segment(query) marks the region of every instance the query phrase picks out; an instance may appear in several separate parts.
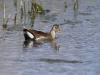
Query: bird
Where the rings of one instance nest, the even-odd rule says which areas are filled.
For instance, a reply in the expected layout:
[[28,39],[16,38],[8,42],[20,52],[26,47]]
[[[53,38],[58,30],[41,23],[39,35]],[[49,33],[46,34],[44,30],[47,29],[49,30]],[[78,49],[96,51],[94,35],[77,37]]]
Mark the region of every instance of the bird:
[[56,37],[56,32],[61,32],[60,28],[58,24],[54,24],[51,29],[50,32],[46,33],[47,32],[44,32],[32,29],[33,28],[29,28],[24,26],[23,29],[25,40],[37,40],[50,39],[55,39]]

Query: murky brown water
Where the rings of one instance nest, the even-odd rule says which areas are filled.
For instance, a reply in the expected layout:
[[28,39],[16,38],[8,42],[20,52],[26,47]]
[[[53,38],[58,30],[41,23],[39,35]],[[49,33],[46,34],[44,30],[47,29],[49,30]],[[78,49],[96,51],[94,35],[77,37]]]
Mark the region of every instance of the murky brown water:
[[[14,7],[14,3],[13,0],[5,0],[6,3],[6,18],[10,13],[11,17],[8,23],[8,27],[4,30],[2,26],[3,22],[3,2],[4,0],[0,0],[0,49],[0,75],[99,75],[100,73],[100,45],[100,13],[100,1],[98,0],[80,0],[79,3],[79,7],[77,13],[76,20],[75,20],[73,7],[74,3],[73,0],[66,0],[67,4],[67,8],[65,11],[64,7],[64,3],[63,0],[42,0],[42,2],[39,1],[41,0],[34,0],[41,5],[41,2],[44,9],[48,9],[51,11],[44,16],[42,16],[38,15],[35,20],[33,28],[39,30],[41,30],[45,32],[48,32],[51,28],[53,24],[60,24],[61,32],[62,33],[57,33],[57,36],[56,43],[59,47],[59,50],[55,50],[55,48],[48,42],[40,44],[34,47],[31,40],[28,44],[30,45],[24,46],[24,38],[22,28],[24,26],[31,26],[29,21],[27,17],[25,22],[24,18],[21,24],[20,17],[20,4],[18,1],[17,14],[17,18],[16,25],[14,25],[14,19],[16,12],[16,7]],[[49,14],[50,18],[51,19],[47,19],[46,15],[48,16]]]

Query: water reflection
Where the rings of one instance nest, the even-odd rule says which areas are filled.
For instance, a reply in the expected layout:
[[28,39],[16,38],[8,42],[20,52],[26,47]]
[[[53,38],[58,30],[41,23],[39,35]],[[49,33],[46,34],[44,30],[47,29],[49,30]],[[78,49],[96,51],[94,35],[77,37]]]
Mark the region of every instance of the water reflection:
[[51,48],[52,46],[55,50],[59,50],[60,46],[56,43],[56,39],[52,40],[43,40],[39,41],[31,40],[25,40],[23,43],[23,48],[28,48],[37,47],[43,43],[50,43],[51,44]]
[[56,39],[52,39],[54,40],[51,40],[51,45],[54,49],[59,50],[60,47],[61,46],[56,43]]
[[39,43],[34,40],[25,40],[23,43],[23,47],[25,48],[29,48],[36,47],[42,43]]

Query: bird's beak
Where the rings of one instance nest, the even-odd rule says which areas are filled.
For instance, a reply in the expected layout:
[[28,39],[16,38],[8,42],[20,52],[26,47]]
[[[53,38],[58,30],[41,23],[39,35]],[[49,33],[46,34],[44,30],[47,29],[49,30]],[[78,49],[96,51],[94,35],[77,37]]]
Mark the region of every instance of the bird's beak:
[[60,32],[61,33],[60,27],[58,30],[57,28],[57,32]]

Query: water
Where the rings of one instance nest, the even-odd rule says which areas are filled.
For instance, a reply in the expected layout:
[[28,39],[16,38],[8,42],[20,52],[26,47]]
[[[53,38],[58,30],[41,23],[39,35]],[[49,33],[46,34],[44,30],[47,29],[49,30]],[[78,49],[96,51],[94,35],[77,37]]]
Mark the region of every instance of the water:
[[[27,21],[25,25],[23,21],[21,24],[20,19],[20,14],[19,5],[18,7],[18,11],[17,16],[18,14],[16,27],[14,24],[13,19],[15,15],[16,11],[14,6],[13,5],[13,1],[11,0],[6,0],[7,7],[6,8],[7,15],[10,13],[12,15],[11,18],[8,23],[8,28],[4,29],[2,27],[3,12],[3,8],[2,3],[3,5],[3,0],[0,0],[0,48],[0,75],[99,75],[100,73],[100,48],[99,44],[100,45],[100,19],[99,15],[100,9],[100,1],[98,0],[80,0],[79,3],[79,8],[77,12],[78,13],[75,21],[74,19],[73,0],[68,0],[66,1],[68,5],[66,12],[63,5],[64,4],[62,0],[49,0],[43,0],[42,5],[45,9],[49,9],[52,10],[48,13],[46,13],[50,15],[55,14],[57,15],[53,17],[56,19],[53,22],[52,18],[46,22],[43,21],[46,20],[40,17],[42,16],[38,16],[35,20],[34,27],[32,28],[39,30],[41,30],[45,32],[48,32],[51,28],[53,24],[60,24],[61,32],[62,33],[57,33],[56,37],[57,35],[56,43],[59,47],[59,50],[57,50],[52,46],[50,42],[46,42],[38,45],[37,46],[33,46],[32,41],[26,48],[24,45],[24,38],[23,34],[22,27],[27,25],[28,26],[30,27],[29,23]],[[40,3],[38,0],[36,1],[39,3]]]

